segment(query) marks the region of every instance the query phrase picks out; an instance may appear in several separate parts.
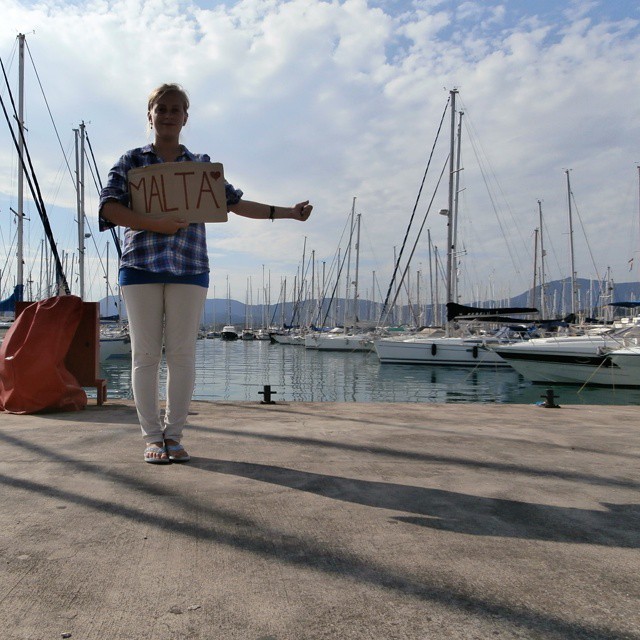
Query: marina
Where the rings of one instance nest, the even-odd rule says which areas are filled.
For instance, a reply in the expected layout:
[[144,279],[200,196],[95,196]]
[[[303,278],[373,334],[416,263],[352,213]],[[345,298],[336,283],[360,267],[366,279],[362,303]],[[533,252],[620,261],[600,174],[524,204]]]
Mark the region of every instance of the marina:
[[[0,411],[0,630],[8,640],[640,640],[640,168],[636,154],[640,21],[628,2],[484,3],[344,1],[72,3],[9,3],[3,16],[0,101],[6,122],[1,163],[0,388],[13,402]],[[176,402],[158,416],[153,399],[163,308],[166,346]],[[152,438],[176,454],[181,436],[188,455],[148,465],[143,451]],[[188,395],[198,309],[185,300],[206,298],[199,324],[195,387],[184,425]],[[147,97],[153,80],[174,82],[171,98]],[[164,306],[147,304],[151,283],[168,285]],[[127,266],[122,283],[149,282],[146,291],[125,288],[132,333],[117,274]],[[139,416],[132,393],[132,334],[136,340],[137,397]],[[168,221],[154,226],[107,200]],[[141,437],[140,426],[158,417],[168,428]],[[163,397],[168,375],[163,358],[157,380]],[[210,285],[194,293],[175,282]],[[47,320],[28,322],[49,306]]]
[[[547,385],[531,384],[510,367],[453,367],[438,365],[407,365],[381,364],[375,352],[320,351],[292,345],[276,344],[260,340],[236,340],[204,339],[198,341],[196,357],[197,374],[194,399],[209,401],[259,401],[265,385],[273,387],[275,401],[336,402],[484,403],[532,404],[540,401],[546,391]],[[551,385],[561,404],[614,404],[627,405],[640,404],[640,389],[609,387],[583,387],[579,385]],[[131,359],[115,359],[101,363],[101,374],[107,381],[107,397],[113,399],[131,399]],[[166,377],[164,365],[161,370],[161,381]]]

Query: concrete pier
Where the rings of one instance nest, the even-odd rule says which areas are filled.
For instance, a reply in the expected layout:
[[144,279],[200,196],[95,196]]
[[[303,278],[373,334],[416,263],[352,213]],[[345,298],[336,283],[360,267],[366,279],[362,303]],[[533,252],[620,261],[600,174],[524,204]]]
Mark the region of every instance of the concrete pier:
[[69,637],[73,640],[263,640],[590,639],[640,639],[640,408],[625,406],[563,406],[555,410],[532,405],[301,403],[194,403],[183,443],[193,457],[190,463],[159,466],[142,462],[143,447],[132,402],[111,402],[79,412],[29,416],[0,414],[0,636],[5,640],[41,640]]

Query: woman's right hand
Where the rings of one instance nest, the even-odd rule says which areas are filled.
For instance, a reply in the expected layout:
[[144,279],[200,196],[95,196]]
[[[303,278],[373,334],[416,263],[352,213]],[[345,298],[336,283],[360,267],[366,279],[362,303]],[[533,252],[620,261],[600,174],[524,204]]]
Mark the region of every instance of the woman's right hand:
[[116,201],[111,200],[106,202],[103,206],[101,212],[102,217],[116,225],[127,227],[137,231],[150,231],[166,235],[174,235],[180,230],[189,226],[188,222],[181,218],[174,218],[168,217],[158,218],[154,218],[140,214]]
[[189,223],[183,219],[160,218],[154,220],[151,226],[154,228],[148,229],[155,232],[166,235],[175,235],[180,230],[188,227]]

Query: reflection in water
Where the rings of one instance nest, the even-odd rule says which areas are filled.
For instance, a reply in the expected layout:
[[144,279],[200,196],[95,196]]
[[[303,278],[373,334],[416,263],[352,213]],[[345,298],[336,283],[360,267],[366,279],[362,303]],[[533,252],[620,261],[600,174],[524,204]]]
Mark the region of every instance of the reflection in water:
[[[356,352],[350,353],[307,350],[299,346],[273,345],[265,341],[224,341],[216,339],[198,341],[196,362],[197,372],[194,398],[200,400],[260,401],[264,385],[271,385],[277,401],[394,402],[454,403],[458,402],[505,403],[531,404],[540,401],[546,390],[545,386],[531,384],[509,368],[470,368],[415,365],[380,365],[375,352]],[[640,390],[585,388],[555,385],[553,389],[559,404],[640,404]],[[108,398],[132,398],[131,387],[130,360],[102,363],[102,376],[107,379]],[[161,385],[166,381],[166,371],[163,365],[161,372]]]

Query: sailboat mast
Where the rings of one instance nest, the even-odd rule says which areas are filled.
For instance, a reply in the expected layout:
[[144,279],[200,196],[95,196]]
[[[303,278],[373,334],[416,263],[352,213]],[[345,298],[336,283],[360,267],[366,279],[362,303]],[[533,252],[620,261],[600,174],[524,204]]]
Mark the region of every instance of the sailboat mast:
[[[319,293],[316,300],[316,295],[315,288],[316,290],[315,273],[315,261],[316,263],[315,254],[315,248],[312,252],[311,265],[312,269],[311,280],[311,294],[310,298],[312,306],[315,302],[315,306],[317,307],[317,302],[320,298]],[[311,324],[308,321],[307,324]]]
[[85,159],[85,125],[83,121],[79,126],[79,129],[74,129],[75,137],[76,173],[77,213],[78,239],[78,262],[79,284],[79,295],[83,300],[85,296],[85,229],[84,225],[85,213],[84,171]]
[[282,289],[282,301],[283,301],[281,313],[281,327],[284,328],[285,322],[285,308],[287,300],[286,295],[286,291],[287,287],[286,278],[284,278]]
[[639,231],[640,229],[640,165],[637,165],[638,175],[638,204],[639,224]]
[[368,316],[368,320],[372,320],[377,315],[376,302],[376,272],[374,269],[372,272],[372,281],[371,304],[371,310]]
[[297,297],[294,308],[295,310],[294,315],[297,315],[298,319],[298,324],[302,322],[301,306],[303,305],[304,282],[306,259],[306,248],[307,238],[305,235],[303,245],[302,262],[299,271],[300,276],[297,283],[294,281],[294,290],[297,291]]
[[345,301],[343,317],[343,326],[346,333],[348,321],[351,315],[349,309],[350,305],[351,287],[350,275],[351,257],[352,246],[354,230],[355,208],[356,197],[353,197],[350,219],[350,226],[349,241],[347,249],[346,264],[347,267],[345,281]]
[[434,318],[434,322],[435,326],[441,326],[441,315],[439,291],[439,276],[438,278],[440,259],[439,261],[438,249],[436,245],[434,245],[434,252],[435,280],[435,297]]
[[354,288],[354,324],[359,320],[359,293],[358,289],[359,279],[359,262],[360,238],[361,214],[357,214],[356,219],[356,256],[355,265]]
[[452,223],[453,231],[451,247],[452,255],[452,300],[457,303],[459,299],[458,292],[458,259],[457,244],[458,222],[459,198],[459,188],[461,168],[461,146],[462,120],[464,113],[460,110],[457,137],[456,169],[455,174],[454,205]]
[[24,58],[25,34],[18,34],[19,48],[19,74],[18,97],[18,126],[19,130],[18,141],[18,152],[19,156],[18,167],[17,232],[17,257],[16,290],[17,300],[23,300],[24,278],[23,230],[24,212],[24,172],[22,159],[24,152]]
[[216,313],[217,303],[215,285],[213,285],[213,301],[214,299],[213,306],[213,331],[216,331]]
[[429,271],[430,293],[430,304],[431,312],[429,325],[432,326],[435,324],[435,319],[434,314],[435,312],[434,295],[433,268],[432,249],[432,244],[430,232],[430,229],[428,229],[428,249]]
[[109,293],[110,289],[109,284],[109,244],[107,241],[106,246],[106,269],[105,280],[106,284],[105,303],[105,313],[104,311],[105,316],[109,315]]
[[533,307],[535,303],[536,290],[537,286],[537,268],[538,246],[538,240],[539,230],[537,227],[534,231],[534,250],[533,273],[533,279],[531,293],[529,299],[529,306]]
[[578,306],[577,303],[576,276],[575,267],[573,232],[572,210],[571,203],[571,191],[569,169],[565,170],[567,183],[568,205],[569,229],[570,253],[571,283],[571,313],[576,315]]
[[453,230],[454,192],[455,158],[455,142],[456,96],[458,91],[455,89],[450,91],[451,102],[450,106],[451,112],[451,126],[450,143],[449,166],[449,187],[448,200],[447,223],[447,259],[446,282],[446,296],[447,302],[452,302],[452,290],[453,246]]
[[545,269],[544,262],[545,255],[544,244],[543,223],[541,201],[538,199],[539,223],[540,258],[540,312],[542,318],[546,318],[546,307],[545,303],[546,293]]

